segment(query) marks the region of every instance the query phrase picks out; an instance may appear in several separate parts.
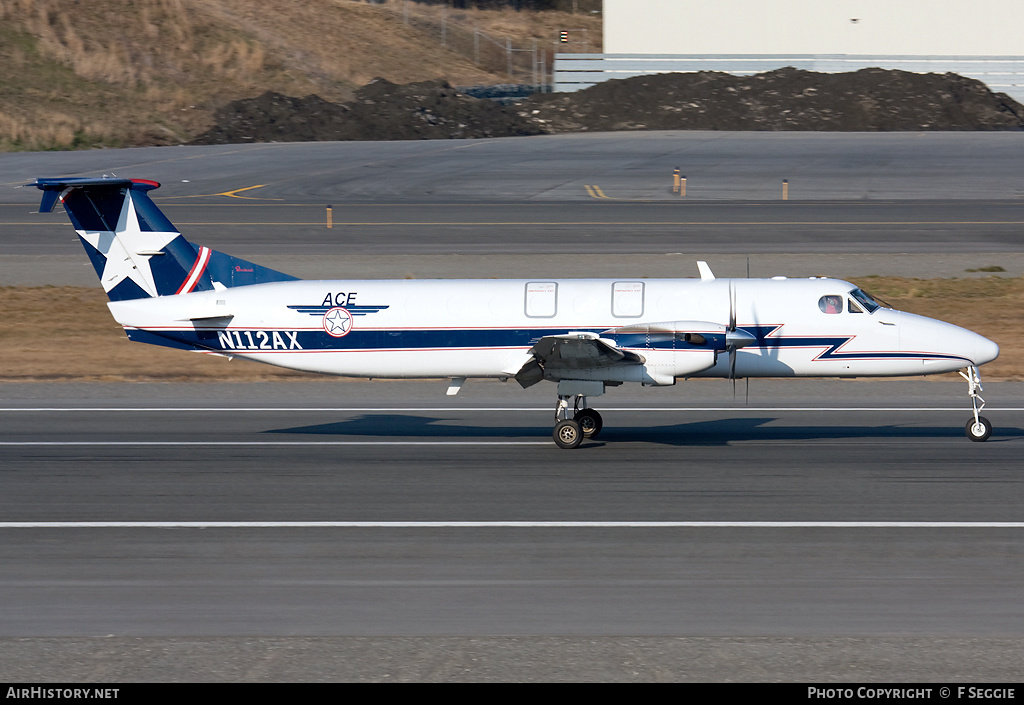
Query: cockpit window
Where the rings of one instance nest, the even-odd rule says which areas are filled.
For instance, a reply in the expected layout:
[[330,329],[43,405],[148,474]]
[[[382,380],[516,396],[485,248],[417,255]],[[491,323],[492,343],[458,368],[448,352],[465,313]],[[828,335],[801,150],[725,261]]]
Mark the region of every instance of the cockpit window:
[[859,288],[851,291],[850,296],[863,306],[867,311],[868,313],[872,313],[882,306],[865,292]]
[[847,301],[847,311],[850,313],[863,313],[864,309],[850,297]]
[[843,308],[843,297],[836,295],[825,295],[820,298],[818,304],[820,310],[827,314],[837,314],[842,312]]

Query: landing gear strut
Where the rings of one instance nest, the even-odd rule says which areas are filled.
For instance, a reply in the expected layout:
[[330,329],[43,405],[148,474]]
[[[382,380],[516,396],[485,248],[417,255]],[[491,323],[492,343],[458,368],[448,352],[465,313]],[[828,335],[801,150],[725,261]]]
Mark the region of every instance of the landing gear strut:
[[[585,395],[559,395],[555,411],[555,426],[553,432],[553,439],[560,448],[567,449],[577,448],[585,438],[593,438],[600,432],[603,426],[602,416],[596,410],[585,407],[587,402]],[[572,403],[572,415],[570,418],[570,399]]]
[[973,418],[967,422],[965,429],[967,437],[976,442],[982,442],[988,439],[992,432],[992,424],[984,417],[979,414],[984,409],[985,401],[980,395],[982,388],[979,371],[976,366],[971,366],[958,372],[968,383],[968,393],[973,405]]

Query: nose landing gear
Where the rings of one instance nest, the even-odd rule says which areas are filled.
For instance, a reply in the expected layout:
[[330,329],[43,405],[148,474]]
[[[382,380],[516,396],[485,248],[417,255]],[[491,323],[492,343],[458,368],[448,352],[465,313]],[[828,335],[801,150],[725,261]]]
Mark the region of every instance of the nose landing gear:
[[969,439],[976,442],[986,441],[992,433],[992,424],[984,417],[979,414],[985,408],[985,401],[979,394],[983,390],[980,378],[980,374],[976,366],[972,366],[958,372],[968,383],[968,393],[973,405],[973,419],[969,420],[965,427],[966,434]]

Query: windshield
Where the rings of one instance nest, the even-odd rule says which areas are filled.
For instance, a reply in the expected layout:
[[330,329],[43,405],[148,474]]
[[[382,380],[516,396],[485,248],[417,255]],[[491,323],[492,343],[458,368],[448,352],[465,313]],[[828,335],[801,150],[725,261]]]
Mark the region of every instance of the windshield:
[[861,289],[855,289],[850,292],[850,296],[863,306],[869,313],[872,313],[882,306],[869,295]]

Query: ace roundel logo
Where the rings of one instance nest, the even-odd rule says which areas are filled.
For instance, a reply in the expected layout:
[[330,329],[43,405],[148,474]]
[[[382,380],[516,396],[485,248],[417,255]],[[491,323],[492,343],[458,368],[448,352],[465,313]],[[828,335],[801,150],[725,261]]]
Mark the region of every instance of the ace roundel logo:
[[339,307],[333,307],[324,314],[323,321],[323,327],[326,332],[333,337],[339,338],[348,334],[353,329],[353,317],[345,308]]

